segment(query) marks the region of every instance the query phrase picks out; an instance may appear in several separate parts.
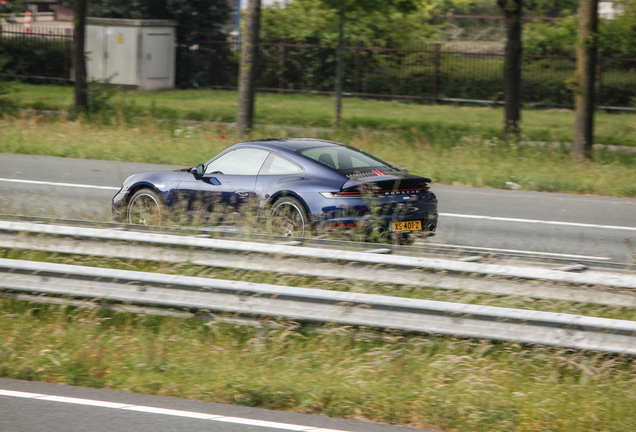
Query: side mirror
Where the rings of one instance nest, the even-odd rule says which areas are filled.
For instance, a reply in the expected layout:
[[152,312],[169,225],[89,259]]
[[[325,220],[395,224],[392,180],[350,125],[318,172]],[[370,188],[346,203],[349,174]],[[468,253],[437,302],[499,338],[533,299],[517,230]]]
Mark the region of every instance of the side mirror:
[[202,178],[205,173],[205,168],[203,164],[202,164],[195,166],[195,173],[197,177]]

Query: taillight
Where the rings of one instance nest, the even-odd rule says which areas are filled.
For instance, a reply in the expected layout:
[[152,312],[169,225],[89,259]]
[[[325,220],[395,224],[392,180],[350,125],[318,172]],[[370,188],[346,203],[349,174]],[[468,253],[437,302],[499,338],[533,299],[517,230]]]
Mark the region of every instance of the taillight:
[[358,190],[346,190],[338,192],[322,192],[320,193],[323,197],[331,199],[340,198],[363,198],[369,194],[376,196],[416,195],[430,189],[427,185],[423,187],[399,189],[384,189],[370,190],[367,192],[362,192]]

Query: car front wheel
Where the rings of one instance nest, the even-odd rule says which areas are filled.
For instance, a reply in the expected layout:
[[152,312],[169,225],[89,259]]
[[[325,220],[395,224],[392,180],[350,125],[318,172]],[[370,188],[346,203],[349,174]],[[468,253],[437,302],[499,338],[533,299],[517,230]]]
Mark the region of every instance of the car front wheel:
[[157,193],[150,189],[141,189],[134,194],[130,200],[127,210],[128,222],[131,224],[160,226],[164,218],[164,208]]

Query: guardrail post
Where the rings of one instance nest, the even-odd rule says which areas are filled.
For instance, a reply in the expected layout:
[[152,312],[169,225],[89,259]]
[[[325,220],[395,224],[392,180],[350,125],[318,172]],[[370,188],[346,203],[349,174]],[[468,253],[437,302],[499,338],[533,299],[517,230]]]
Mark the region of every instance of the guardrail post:
[[280,93],[284,93],[283,92],[285,88],[286,60],[286,51],[287,39],[286,37],[282,37],[279,47],[280,49],[280,61],[279,65],[280,69],[279,76],[279,85]]

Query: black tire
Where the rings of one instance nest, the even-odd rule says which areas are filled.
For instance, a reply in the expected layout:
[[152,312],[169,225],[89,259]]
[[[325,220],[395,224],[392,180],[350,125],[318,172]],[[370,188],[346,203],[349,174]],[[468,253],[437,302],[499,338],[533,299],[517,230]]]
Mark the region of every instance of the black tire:
[[138,191],[133,195],[128,204],[127,209],[127,217],[128,223],[138,225],[147,225],[160,226],[165,219],[165,210],[160,197],[155,191],[146,188]]
[[271,211],[272,220],[271,221],[271,230],[273,234],[289,237],[307,237],[311,235],[311,226],[306,211],[300,201],[292,197],[285,197],[276,201],[273,205]]

